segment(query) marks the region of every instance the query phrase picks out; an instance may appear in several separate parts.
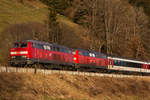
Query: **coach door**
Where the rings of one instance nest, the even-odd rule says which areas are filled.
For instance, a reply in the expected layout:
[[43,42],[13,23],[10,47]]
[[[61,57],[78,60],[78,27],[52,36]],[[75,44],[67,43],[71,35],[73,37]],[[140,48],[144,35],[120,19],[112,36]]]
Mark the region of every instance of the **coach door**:
[[108,69],[112,69],[114,65],[113,59],[108,59]]

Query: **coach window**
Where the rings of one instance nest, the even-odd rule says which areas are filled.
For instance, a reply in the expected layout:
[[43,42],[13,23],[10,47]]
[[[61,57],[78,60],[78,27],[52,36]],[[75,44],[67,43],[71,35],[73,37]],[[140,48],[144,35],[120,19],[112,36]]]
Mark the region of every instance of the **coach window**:
[[117,65],[117,61],[115,59],[114,61],[114,65]]
[[142,68],[142,64],[138,64],[137,62],[137,68]]
[[122,61],[121,64],[121,66],[125,66],[125,63],[127,62]]
[[27,43],[21,43],[21,46],[19,47],[23,48],[27,47]]

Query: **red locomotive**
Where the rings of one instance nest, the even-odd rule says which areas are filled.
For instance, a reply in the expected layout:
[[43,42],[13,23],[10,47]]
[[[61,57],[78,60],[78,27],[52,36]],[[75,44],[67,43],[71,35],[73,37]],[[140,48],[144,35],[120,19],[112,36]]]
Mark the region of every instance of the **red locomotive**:
[[86,68],[91,68],[96,69],[101,68],[106,69],[107,67],[107,59],[106,55],[102,54],[102,53],[90,51],[82,49],[74,49],[74,53],[73,51],[74,57],[74,61],[78,66]]
[[38,63],[43,64],[57,64],[73,66],[73,55],[71,49],[67,48],[67,47],[55,44],[33,40],[24,40],[26,41],[15,42],[13,48],[10,49],[10,64],[13,65],[30,65]]

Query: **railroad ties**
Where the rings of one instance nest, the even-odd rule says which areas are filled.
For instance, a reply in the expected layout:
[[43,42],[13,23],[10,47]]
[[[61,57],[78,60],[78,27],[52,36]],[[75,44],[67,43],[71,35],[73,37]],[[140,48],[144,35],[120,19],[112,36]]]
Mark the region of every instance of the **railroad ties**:
[[150,77],[148,76],[141,76],[129,75],[115,74],[98,73],[86,72],[72,71],[57,70],[52,70],[42,69],[28,68],[15,67],[1,66],[0,67],[0,72],[4,72],[11,73],[11,72],[18,73],[32,73],[39,74],[39,73],[47,75],[52,74],[67,74],[72,75],[87,76],[94,76],[103,77],[107,77],[122,78],[131,78],[129,77],[133,78],[131,77],[141,78]]

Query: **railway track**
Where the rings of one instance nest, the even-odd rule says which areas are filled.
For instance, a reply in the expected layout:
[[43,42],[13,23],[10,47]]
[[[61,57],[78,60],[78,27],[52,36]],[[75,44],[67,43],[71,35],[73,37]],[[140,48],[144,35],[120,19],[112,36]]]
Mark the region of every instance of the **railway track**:
[[52,70],[42,69],[28,68],[14,67],[4,66],[0,66],[0,70],[1,74],[3,72],[12,73],[10,72],[21,73],[26,73],[41,74],[47,75],[54,74],[67,74],[72,75],[87,76],[94,76],[103,77],[107,77],[122,78],[133,78],[131,77],[135,78],[133,77],[138,78],[147,78],[150,76],[145,76],[133,75],[129,75],[115,74],[98,73],[88,72],[71,71],[57,70]]

